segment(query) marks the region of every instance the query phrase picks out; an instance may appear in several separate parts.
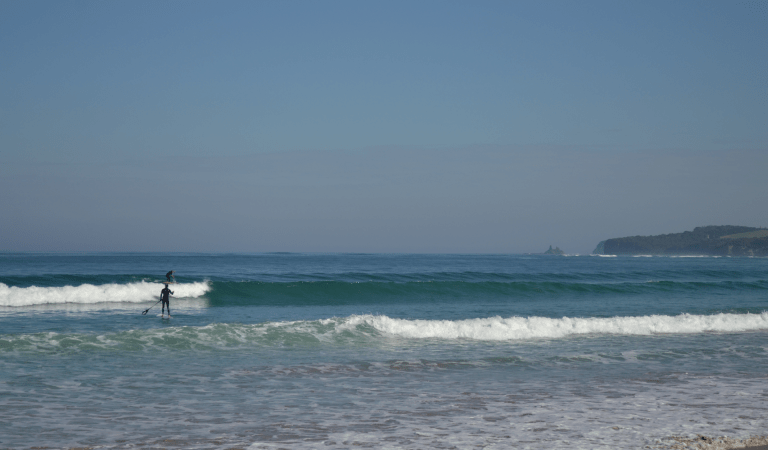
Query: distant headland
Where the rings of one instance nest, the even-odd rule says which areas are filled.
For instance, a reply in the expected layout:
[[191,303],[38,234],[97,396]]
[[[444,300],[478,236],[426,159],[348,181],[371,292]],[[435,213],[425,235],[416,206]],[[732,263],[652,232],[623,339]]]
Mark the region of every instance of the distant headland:
[[592,254],[615,255],[668,255],[745,256],[768,256],[768,229],[742,226],[729,226],[712,226],[696,227],[693,231],[653,236],[636,236],[608,239],[599,243]]

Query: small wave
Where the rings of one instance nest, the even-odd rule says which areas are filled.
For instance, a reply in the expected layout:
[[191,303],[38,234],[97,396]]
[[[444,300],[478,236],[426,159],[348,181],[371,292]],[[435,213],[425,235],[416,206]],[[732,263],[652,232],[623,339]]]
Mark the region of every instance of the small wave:
[[759,314],[730,314],[665,316],[661,315],[628,317],[598,318],[495,317],[460,320],[423,320],[401,319],[380,315],[353,315],[348,317],[305,321],[271,322],[256,324],[219,323],[202,326],[188,326],[133,330],[99,335],[80,333],[45,333],[10,335],[0,338],[0,351],[66,352],[89,351],[98,349],[111,351],[184,350],[204,351],[261,347],[271,348],[333,346],[392,344],[391,339],[419,340],[434,339],[449,341],[526,341],[540,339],[565,339],[575,336],[623,335],[628,336],[640,336],[660,334],[691,334],[712,332],[731,333],[768,330],[768,312]]
[[[10,287],[0,282],[0,306],[9,307],[30,306],[52,304],[84,304],[107,303],[137,303],[144,302],[159,298],[159,293],[163,286],[159,283],[147,282],[136,282],[123,284],[105,284],[101,285],[83,284],[78,286],[40,287],[35,286],[27,287]],[[173,289],[175,298],[195,298],[203,295],[211,289],[206,281],[174,285]]]
[[714,315],[697,315],[683,314],[676,316],[657,315],[632,317],[596,318],[574,318],[518,317],[504,318],[500,317],[451,321],[393,319],[385,316],[362,317],[357,319],[367,322],[376,329],[387,334],[408,338],[464,339],[495,341],[509,341],[548,338],[563,338],[576,335],[598,335],[603,334],[630,335],[677,334],[712,332],[741,332],[768,329],[768,313],[754,314],[728,314],[723,313]]
[[[213,282],[210,293],[206,296],[212,307],[240,305],[258,306],[313,305],[370,305],[374,304],[472,302],[479,301],[513,302],[519,299],[545,298],[646,295],[672,295],[680,293],[694,294],[700,292],[710,295],[721,292],[731,294],[768,290],[768,280],[706,281],[664,280],[670,275],[662,273],[641,274],[643,279],[623,280],[619,277],[592,282],[588,280],[578,280],[577,276],[562,275],[556,280],[507,281],[501,276],[499,281],[467,282],[463,281],[414,281],[401,283],[387,282],[350,282],[328,281],[304,282]],[[646,283],[647,279],[662,280],[658,283]]]

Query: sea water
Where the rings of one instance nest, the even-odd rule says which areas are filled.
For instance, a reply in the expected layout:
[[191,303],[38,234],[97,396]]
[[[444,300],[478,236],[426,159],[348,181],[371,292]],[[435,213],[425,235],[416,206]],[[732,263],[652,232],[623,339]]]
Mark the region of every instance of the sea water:
[[[768,259],[504,255],[238,254],[24,254],[0,253],[0,448],[54,447],[145,448],[435,448],[626,449],[663,446],[671,436],[731,436],[739,439],[768,431]],[[161,320],[158,300],[165,272],[176,270],[171,320]]]

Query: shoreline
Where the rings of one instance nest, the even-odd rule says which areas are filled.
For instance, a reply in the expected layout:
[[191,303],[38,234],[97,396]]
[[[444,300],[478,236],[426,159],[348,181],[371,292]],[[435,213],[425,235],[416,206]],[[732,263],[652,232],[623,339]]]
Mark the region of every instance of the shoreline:
[[720,436],[713,438],[701,435],[694,438],[686,438],[675,436],[664,439],[661,445],[647,448],[665,449],[674,450],[688,450],[692,449],[699,450],[768,450],[768,436],[753,436],[742,439],[738,439]]

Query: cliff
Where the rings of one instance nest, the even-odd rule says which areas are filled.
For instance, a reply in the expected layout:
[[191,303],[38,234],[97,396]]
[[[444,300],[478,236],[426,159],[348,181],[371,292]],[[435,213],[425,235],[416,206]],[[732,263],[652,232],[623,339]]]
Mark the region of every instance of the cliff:
[[654,236],[638,236],[608,239],[599,243],[597,247],[593,253],[609,255],[699,255],[722,256],[768,256],[768,230],[760,228],[741,226],[706,226],[696,228],[692,231]]

